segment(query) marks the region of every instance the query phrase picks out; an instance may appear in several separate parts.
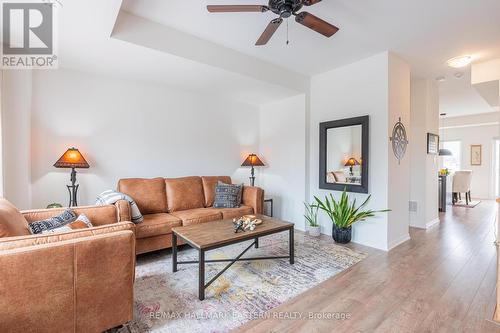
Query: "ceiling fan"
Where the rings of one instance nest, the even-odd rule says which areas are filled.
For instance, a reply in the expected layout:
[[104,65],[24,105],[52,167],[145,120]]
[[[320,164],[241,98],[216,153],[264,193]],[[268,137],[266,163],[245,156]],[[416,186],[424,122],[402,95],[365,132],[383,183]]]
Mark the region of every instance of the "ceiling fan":
[[271,11],[280,16],[277,18],[272,20],[268,25],[256,43],[256,46],[265,45],[271,38],[285,18],[288,18],[293,15],[295,16],[295,21],[327,37],[331,37],[340,29],[335,26],[307,12],[297,12],[304,6],[311,6],[321,1],[322,0],[269,0],[269,4],[267,6],[263,5],[208,5],[207,10],[211,13],[240,12],[264,12]]

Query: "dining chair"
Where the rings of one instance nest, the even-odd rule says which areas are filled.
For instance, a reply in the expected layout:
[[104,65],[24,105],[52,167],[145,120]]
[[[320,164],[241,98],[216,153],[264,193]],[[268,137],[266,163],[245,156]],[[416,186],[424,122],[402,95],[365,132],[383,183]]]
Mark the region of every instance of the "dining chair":
[[471,186],[472,172],[471,170],[461,170],[459,171],[455,171],[452,181],[452,204],[454,204],[460,200],[461,200],[461,193],[465,194],[466,205],[468,205],[471,200],[470,187]]

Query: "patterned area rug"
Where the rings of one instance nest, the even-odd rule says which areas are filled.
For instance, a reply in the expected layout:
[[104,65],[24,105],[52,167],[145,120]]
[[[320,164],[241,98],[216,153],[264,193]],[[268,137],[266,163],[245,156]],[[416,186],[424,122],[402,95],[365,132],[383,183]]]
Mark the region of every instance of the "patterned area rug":
[[[197,293],[198,277],[198,265],[179,265],[179,272],[171,273],[171,252],[168,250],[141,256],[137,260],[135,291],[135,320],[119,330],[119,332],[226,332],[241,325],[249,320],[261,317],[264,313],[364,259],[367,255],[334,244],[333,240],[313,238],[300,232],[295,234],[295,265],[290,265],[288,259],[237,262],[230,268],[206,290],[206,299],[199,302]],[[282,233],[259,239],[259,249],[250,249],[244,256],[283,256],[288,254],[288,233]],[[208,252],[205,259],[233,258],[252,242],[243,243]],[[197,251],[185,246],[179,252],[179,261],[190,260],[197,260]],[[212,263],[206,265],[206,282],[224,267],[226,263]]]

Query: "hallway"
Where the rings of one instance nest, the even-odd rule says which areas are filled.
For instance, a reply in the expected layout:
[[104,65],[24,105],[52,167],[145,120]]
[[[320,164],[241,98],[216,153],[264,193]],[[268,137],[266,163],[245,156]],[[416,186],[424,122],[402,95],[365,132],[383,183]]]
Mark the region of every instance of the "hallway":
[[277,308],[272,312],[289,311],[328,313],[342,312],[351,314],[349,320],[302,320],[272,319],[251,321],[237,331],[280,332],[287,331],[314,332],[500,332],[500,326],[491,321],[495,303],[497,256],[494,242],[496,235],[495,217],[497,204],[493,201],[484,201],[474,208],[449,207],[448,211],[440,215],[441,223],[428,230],[410,229],[411,239],[387,253],[350,243],[351,248],[368,253],[368,257],[358,264]]

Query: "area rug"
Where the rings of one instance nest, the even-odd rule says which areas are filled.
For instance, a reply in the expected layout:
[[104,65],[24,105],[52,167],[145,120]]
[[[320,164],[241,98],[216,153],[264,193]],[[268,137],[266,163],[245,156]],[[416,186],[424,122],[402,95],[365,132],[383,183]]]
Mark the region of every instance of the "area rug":
[[[290,265],[288,259],[237,262],[230,268],[206,290],[206,299],[199,302],[197,293],[198,279],[198,268],[197,264],[179,266],[179,272],[171,273],[171,252],[167,250],[142,256],[137,259],[135,290],[135,319],[119,330],[121,332],[226,332],[237,327],[250,320],[262,317],[266,312],[346,269],[365,258],[365,254],[334,244],[333,240],[314,238],[302,233],[295,233],[295,265]],[[244,256],[283,256],[288,254],[288,234],[284,233],[260,238],[259,249],[252,249]],[[208,252],[205,258],[210,259],[233,258],[251,243],[243,243]],[[185,246],[179,253],[179,261],[188,260],[197,260],[197,251]],[[226,263],[212,263],[206,265],[206,282],[224,267]]]
[[478,205],[482,201],[473,201],[475,200],[470,201],[467,205],[465,200],[459,200],[453,205],[459,207],[473,208]]

